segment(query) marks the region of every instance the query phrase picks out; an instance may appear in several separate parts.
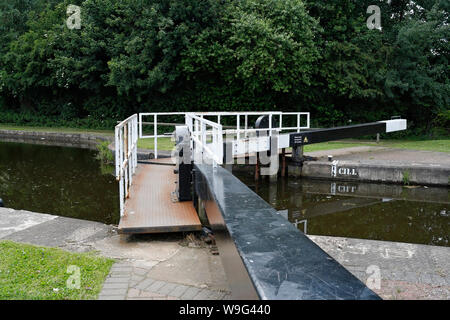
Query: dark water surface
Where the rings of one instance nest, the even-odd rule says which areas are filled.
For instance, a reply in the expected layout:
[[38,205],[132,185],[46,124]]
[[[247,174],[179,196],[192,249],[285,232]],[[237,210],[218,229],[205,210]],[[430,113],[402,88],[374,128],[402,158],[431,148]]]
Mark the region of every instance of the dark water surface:
[[450,246],[449,240],[450,234],[450,201],[448,188],[424,187],[413,187],[407,188],[402,186],[377,184],[336,182],[288,178],[272,182],[266,179],[255,182],[252,174],[233,172],[236,176],[276,209],[291,222],[297,225],[298,229],[308,234],[391,241],[442,246]]
[[6,207],[81,219],[103,222],[109,224],[117,224],[119,219],[119,200],[116,181],[112,174],[113,170],[112,166],[103,166],[95,157],[97,151],[86,149],[37,145],[20,143],[0,142],[0,196],[3,200]]
[[[263,178],[256,184],[251,173],[234,171],[233,173],[303,232],[315,235],[324,235],[445,246],[450,246],[450,201],[448,188],[424,187],[416,187],[408,188],[397,185],[335,182],[301,179],[279,179],[275,183]],[[96,151],[87,149],[4,142],[0,142],[0,196],[7,207],[101,222],[109,224],[117,224],[119,219],[118,189],[113,173],[113,166],[103,166],[95,157]]]

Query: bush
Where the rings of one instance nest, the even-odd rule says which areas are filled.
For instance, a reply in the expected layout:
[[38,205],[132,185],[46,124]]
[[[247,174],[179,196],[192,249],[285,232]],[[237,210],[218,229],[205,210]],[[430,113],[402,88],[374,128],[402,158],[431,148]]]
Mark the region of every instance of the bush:
[[113,164],[114,162],[114,156],[109,147],[110,142],[108,141],[103,141],[99,143],[96,146],[98,152],[96,158],[102,162],[104,164]]
[[[383,32],[367,29],[365,22],[369,0],[170,0],[0,0],[0,121],[24,125],[72,126],[94,128],[112,128],[115,122],[136,112],[187,111],[285,110],[311,112],[314,126],[329,126],[373,121],[400,115],[408,119],[415,134],[429,134],[432,120],[440,118],[438,128],[448,128],[448,113],[441,114],[449,105],[448,61],[449,51],[448,32],[448,10],[441,0],[420,1],[423,9],[410,8],[414,2],[406,6],[380,3],[383,15]],[[66,26],[68,4],[81,5],[82,30],[69,30]]]

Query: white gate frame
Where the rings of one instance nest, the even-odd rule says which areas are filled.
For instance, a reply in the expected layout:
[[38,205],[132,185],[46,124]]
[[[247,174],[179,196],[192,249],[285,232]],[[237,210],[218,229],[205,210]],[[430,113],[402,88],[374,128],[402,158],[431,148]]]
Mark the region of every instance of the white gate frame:
[[[156,160],[158,157],[158,138],[167,137],[165,134],[158,134],[158,125],[163,126],[173,126],[173,124],[158,122],[158,116],[180,115],[184,115],[186,124],[187,124],[187,115],[193,115],[200,118],[209,117],[216,117],[216,122],[209,120],[203,124],[205,124],[210,127],[212,123],[222,126],[222,134],[229,135],[235,134],[238,145],[238,149],[241,149],[240,143],[241,137],[247,138],[250,135],[260,131],[265,132],[269,131],[269,136],[271,136],[273,131],[277,131],[279,133],[282,131],[294,131],[299,132],[302,130],[310,128],[310,112],[291,112],[271,111],[257,112],[259,111],[250,112],[165,112],[143,113],[139,113],[139,138],[143,139],[150,138],[154,138],[154,155]],[[248,116],[259,116],[262,115],[269,115],[269,128],[257,129],[249,127]],[[153,135],[144,135],[142,129],[143,123],[143,118],[148,116],[153,117],[153,120],[148,123],[153,125]],[[226,117],[236,117],[236,124],[234,129],[225,129],[222,125],[222,120]],[[283,120],[288,117],[296,117],[296,126],[288,127],[283,127]],[[278,116],[279,124],[277,127],[272,127],[273,119]],[[306,125],[302,125],[301,117],[306,117]],[[210,135],[209,130],[208,129],[206,135]],[[243,123],[241,121],[244,116]]]
[[[222,125],[191,113],[186,113],[185,117],[185,121],[189,131],[191,134],[191,147],[193,151],[194,162],[204,162],[211,158],[213,167],[223,164],[223,130]],[[211,136],[211,142],[208,143],[209,136]]]
[[138,115],[134,114],[120,123],[115,128],[115,157],[116,179],[119,183],[120,211],[120,216],[124,216],[124,202],[129,196],[129,191],[137,165],[137,153],[138,131]]

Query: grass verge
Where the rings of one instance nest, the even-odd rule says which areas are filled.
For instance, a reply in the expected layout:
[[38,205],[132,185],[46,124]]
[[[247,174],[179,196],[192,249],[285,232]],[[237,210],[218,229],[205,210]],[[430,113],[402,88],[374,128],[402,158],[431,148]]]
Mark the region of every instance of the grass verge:
[[450,153],[450,139],[441,139],[439,140],[381,140],[379,146],[394,148],[404,149],[419,150],[430,151],[445,152]]
[[[67,252],[61,249],[42,247],[8,241],[0,241],[0,300],[81,300],[96,299],[109,272],[114,260],[97,256],[91,253],[75,253]],[[77,266],[80,271],[80,287],[71,289],[68,283],[76,285],[76,281],[72,281],[76,276],[76,272],[71,272],[69,266]]]
[[[158,138],[157,140],[158,146],[158,150],[162,150],[171,151],[175,145],[175,142],[171,141],[171,138],[167,137],[162,137],[164,138]],[[138,142],[138,148],[144,149],[148,149],[153,150],[154,148],[154,139],[152,138],[148,138],[144,139],[139,139]]]

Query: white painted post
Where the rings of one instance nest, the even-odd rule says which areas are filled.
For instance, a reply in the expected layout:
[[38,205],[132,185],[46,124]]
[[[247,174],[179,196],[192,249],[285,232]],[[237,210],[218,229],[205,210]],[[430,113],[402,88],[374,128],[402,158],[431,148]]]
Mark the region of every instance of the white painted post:
[[142,138],[142,114],[139,114],[139,138]]
[[115,163],[116,175],[116,179],[119,179],[120,173],[120,169],[119,150],[119,134],[120,128],[115,127],[115,143],[114,147],[115,151]]
[[[213,148],[214,155],[218,155],[217,135],[217,129],[216,127],[212,127],[212,140]],[[213,157],[213,168],[216,168],[217,166],[217,162]]]
[[237,130],[236,135],[237,133],[237,140],[241,139],[240,138],[240,115],[238,114],[236,114],[237,118],[237,122],[236,124]]
[[245,131],[244,138],[247,138],[248,120],[248,116],[249,115],[245,114]]
[[272,136],[272,113],[270,113],[269,116],[269,136]]
[[129,184],[128,188],[131,187],[132,179],[132,166],[133,168],[131,149],[132,151],[132,146],[133,142],[132,137],[132,121],[128,121],[126,125],[127,127],[128,142],[127,149],[128,171],[129,180]]
[[157,115],[155,112],[154,117],[154,149],[155,159],[158,159],[157,141]]
[[124,202],[124,197],[123,174],[123,170],[122,166],[123,164],[122,145],[123,137],[122,132],[122,128],[119,128],[119,143],[117,147],[116,145],[116,152],[118,152],[119,156],[120,173],[119,186],[120,206],[120,216],[122,217],[124,213],[124,205],[123,200]]

